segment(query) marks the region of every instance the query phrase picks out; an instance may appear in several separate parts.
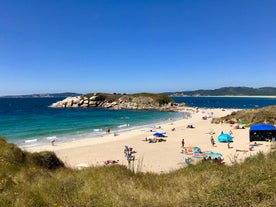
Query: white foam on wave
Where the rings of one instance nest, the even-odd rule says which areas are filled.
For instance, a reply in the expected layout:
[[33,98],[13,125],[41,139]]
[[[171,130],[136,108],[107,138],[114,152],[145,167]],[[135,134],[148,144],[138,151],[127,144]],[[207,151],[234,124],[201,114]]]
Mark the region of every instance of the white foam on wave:
[[130,119],[130,117],[126,116],[124,117],[120,117],[120,119]]
[[23,141],[26,143],[38,142],[37,141],[37,139],[32,139],[28,140]]
[[52,140],[58,138],[55,136],[51,136],[46,138],[48,140]]
[[122,128],[127,127],[130,125],[128,124],[121,124],[123,125],[119,125],[118,128]]
[[99,132],[103,131],[103,129],[93,129],[94,132]]

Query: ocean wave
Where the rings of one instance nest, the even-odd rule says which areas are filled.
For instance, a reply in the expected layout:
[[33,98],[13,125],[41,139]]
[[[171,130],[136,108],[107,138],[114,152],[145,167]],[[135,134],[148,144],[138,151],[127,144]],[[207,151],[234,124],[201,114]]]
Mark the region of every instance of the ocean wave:
[[130,119],[130,117],[126,116],[122,117],[119,118],[121,119]]
[[93,129],[94,132],[102,132],[104,130],[100,128],[101,129]]
[[123,124],[118,126],[118,128],[122,128],[127,127],[129,126],[128,122],[127,124]]
[[56,136],[55,136],[50,136],[45,138],[48,140],[58,139],[57,138]]
[[28,143],[37,142],[37,139],[28,139],[30,140],[26,140],[23,142]]

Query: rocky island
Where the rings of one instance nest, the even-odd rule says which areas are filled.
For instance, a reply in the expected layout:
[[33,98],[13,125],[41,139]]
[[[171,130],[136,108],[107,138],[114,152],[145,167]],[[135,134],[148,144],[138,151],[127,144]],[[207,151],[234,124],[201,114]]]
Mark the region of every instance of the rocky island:
[[178,104],[171,98],[168,95],[164,94],[141,93],[133,94],[119,94],[97,93],[91,93],[80,96],[67,97],[63,100],[53,103],[48,107],[61,108],[83,108],[90,107],[105,108],[113,110],[123,110],[121,109],[130,110],[149,110],[172,111],[178,111],[183,108],[186,104]]

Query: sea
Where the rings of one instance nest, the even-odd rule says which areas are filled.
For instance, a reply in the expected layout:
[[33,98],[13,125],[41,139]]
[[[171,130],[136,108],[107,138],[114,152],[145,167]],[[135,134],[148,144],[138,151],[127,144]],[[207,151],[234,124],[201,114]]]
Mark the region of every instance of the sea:
[[[50,140],[54,139],[59,142],[64,142],[75,141],[84,138],[98,137],[103,136],[109,127],[112,133],[116,133],[137,128],[148,127],[155,125],[161,125],[166,122],[183,118],[183,113],[177,112],[165,112],[145,110],[112,110],[97,108],[53,108],[47,107],[51,104],[63,98],[0,98],[0,137],[4,137],[9,142],[24,148],[42,145],[49,144]],[[186,106],[204,108],[220,108],[245,109],[258,108],[271,105],[276,105],[276,98],[238,97],[171,97],[178,103],[186,103]]]

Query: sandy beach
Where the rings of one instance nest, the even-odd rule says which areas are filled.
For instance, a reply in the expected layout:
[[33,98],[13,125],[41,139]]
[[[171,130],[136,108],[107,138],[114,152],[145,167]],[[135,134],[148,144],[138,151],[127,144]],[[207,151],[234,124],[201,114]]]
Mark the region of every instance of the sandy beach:
[[[95,137],[64,143],[55,142],[55,146],[49,145],[34,147],[24,149],[31,152],[46,151],[54,151],[60,159],[69,167],[76,168],[80,165],[92,166],[103,165],[105,160],[119,160],[119,164],[129,166],[124,153],[124,145],[132,147],[135,152],[135,160],[130,163],[132,169],[144,172],[157,172],[155,173],[168,172],[177,169],[186,165],[184,159],[191,156],[181,152],[183,149],[181,145],[182,138],[185,142],[185,147],[191,146],[198,147],[203,151],[211,151],[221,153],[223,156],[225,164],[230,164],[234,162],[241,162],[246,157],[254,155],[260,151],[267,152],[270,148],[270,142],[258,142],[259,145],[254,147],[251,152],[249,149],[249,129],[234,129],[234,126],[225,123],[221,124],[211,124],[211,117],[206,120],[202,119],[203,115],[209,117],[212,113],[214,117],[220,117],[231,113],[234,110],[226,109],[207,109],[196,111],[195,109],[187,108],[191,113],[191,117],[178,120],[173,120],[163,125],[156,124],[156,128],[162,127],[159,129],[154,129],[153,131],[166,131],[166,141],[154,143],[149,143],[144,139],[154,134],[151,128],[141,128],[122,132],[116,136],[112,133],[99,137]],[[220,132],[229,133],[230,129],[233,133],[233,142],[230,144],[231,148],[229,149],[226,143],[220,143],[216,140]],[[210,140],[211,135],[209,134],[211,131],[215,132],[214,137],[216,144],[212,146]],[[195,128],[186,128],[191,122]],[[192,162],[197,162],[198,158],[192,158]]]

